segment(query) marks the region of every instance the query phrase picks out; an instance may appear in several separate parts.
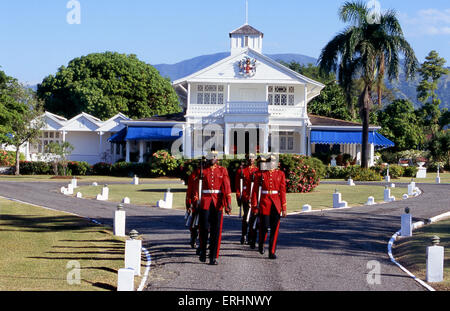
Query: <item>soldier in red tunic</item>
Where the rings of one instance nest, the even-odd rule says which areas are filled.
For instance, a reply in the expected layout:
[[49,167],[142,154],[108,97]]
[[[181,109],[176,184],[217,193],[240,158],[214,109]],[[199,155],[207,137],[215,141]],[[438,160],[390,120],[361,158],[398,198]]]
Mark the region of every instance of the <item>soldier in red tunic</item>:
[[217,153],[210,153],[208,157],[208,161],[205,168],[203,169],[202,190],[199,214],[200,262],[206,262],[206,248],[208,240],[208,232],[210,235],[209,244],[210,242],[209,265],[218,265],[217,258],[219,257],[223,220],[223,215],[224,209],[227,214],[231,214],[231,192],[230,181],[227,169],[217,164]]
[[255,180],[255,185],[252,194],[252,213],[259,215],[259,252],[264,255],[264,244],[267,238],[268,229],[270,226],[269,255],[269,259],[276,259],[276,246],[279,232],[280,216],[286,217],[286,188],[285,175],[282,171],[278,169],[278,162],[273,156],[268,159],[261,159],[260,171],[256,173]]
[[236,197],[238,204],[243,210],[241,238],[240,243],[244,244],[247,238],[247,242],[252,245],[252,240],[254,246],[256,236],[252,227],[249,228],[250,219],[251,192],[254,185],[253,178],[254,180],[254,174],[259,170],[255,164],[255,154],[250,154],[246,156],[246,161],[245,166],[241,166],[236,173],[235,179]]

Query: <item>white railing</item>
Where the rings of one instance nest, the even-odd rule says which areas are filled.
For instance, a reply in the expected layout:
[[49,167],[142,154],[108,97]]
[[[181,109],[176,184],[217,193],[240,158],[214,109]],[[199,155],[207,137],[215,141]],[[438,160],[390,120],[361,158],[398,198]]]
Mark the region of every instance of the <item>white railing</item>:
[[270,105],[266,102],[228,102],[224,105],[189,104],[187,114],[191,116],[207,116],[222,117],[226,114],[234,114],[232,115],[241,114],[268,115],[275,117],[300,117],[304,115],[304,107],[280,106]]
[[227,102],[225,112],[228,114],[267,114],[269,113],[268,108],[268,103],[266,102]]

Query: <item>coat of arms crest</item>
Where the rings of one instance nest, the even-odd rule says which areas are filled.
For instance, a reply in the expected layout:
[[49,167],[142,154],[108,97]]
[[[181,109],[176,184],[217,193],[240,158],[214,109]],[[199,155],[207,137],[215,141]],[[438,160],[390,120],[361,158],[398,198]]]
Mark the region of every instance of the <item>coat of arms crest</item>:
[[256,71],[256,59],[252,59],[248,57],[246,57],[240,61],[239,62],[239,66],[240,74],[244,76],[250,77],[255,75]]

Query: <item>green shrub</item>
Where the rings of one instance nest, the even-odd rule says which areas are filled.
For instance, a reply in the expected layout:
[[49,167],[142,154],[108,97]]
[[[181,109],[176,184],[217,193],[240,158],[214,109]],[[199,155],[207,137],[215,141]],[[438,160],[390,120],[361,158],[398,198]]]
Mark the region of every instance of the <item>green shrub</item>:
[[112,165],[108,163],[103,162],[99,162],[99,163],[94,164],[92,168],[92,174],[94,175],[107,176],[111,175],[111,169]]
[[351,178],[355,181],[380,181],[382,180],[382,176],[378,173],[375,171],[371,169],[360,168],[357,170],[355,170],[355,174]]
[[151,173],[151,168],[150,163],[134,163],[120,162],[116,162],[111,168],[111,174],[112,176],[121,177],[132,177],[135,175],[143,178],[146,177],[154,177]]
[[416,177],[416,175],[418,171],[418,167],[413,166],[409,166],[404,168],[404,172],[403,176],[406,177]]
[[440,173],[444,173],[445,164],[441,162],[431,162],[427,164],[427,172],[434,173],[438,172],[437,171],[437,169],[438,163],[439,163],[439,169]]
[[21,161],[19,164],[20,174],[25,175],[48,175],[53,174],[53,170],[51,164],[52,163],[42,162]]
[[150,172],[151,170],[152,175],[159,176],[171,176],[178,166],[178,160],[167,151],[165,150],[161,150],[154,153],[151,159],[151,167]]
[[68,175],[80,176],[84,176],[89,175],[90,171],[90,167],[89,163],[83,161],[81,162],[74,161],[70,161],[67,163],[67,167],[70,172],[71,173],[67,172]]

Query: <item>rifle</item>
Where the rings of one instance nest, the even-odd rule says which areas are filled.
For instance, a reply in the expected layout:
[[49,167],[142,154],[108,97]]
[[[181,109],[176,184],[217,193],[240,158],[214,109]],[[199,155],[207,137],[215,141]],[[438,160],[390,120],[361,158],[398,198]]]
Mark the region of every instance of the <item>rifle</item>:
[[240,189],[239,212],[239,218],[243,217],[242,216],[242,206],[243,188],[243,180],[244,178],[243,167],[241,164],[240,183]]
[[199,199],[197,203],[197,212],[194,219],[193,223],[193,227],[196,228],[198,227],[199,223],[199,211],[201,203],[202,195],[202,184],[204,176],[203,171],[203,158],[200,163],[200,169],[199,188]]
[[[262,173],[261,175],[261,180],[258,192],[258,202],[257,206],[258,214],[260,216],[259,214],[261,213],[260,209],[260,205],[262,190],[263,183],[264,181],[264,177]],[[256,227],[259,217],[257,217],[256,217],[253,225],[253,229],[256,230]]]
[[[253,173],[251,178],[250,195],[250,199],[251,201],[251,197],[253,192],[253,188],[255,176],[255,174]],[[249,223],[250,219],[251,209],[249,209],[247,216],[246,223],[247,221],[247,225]]]

